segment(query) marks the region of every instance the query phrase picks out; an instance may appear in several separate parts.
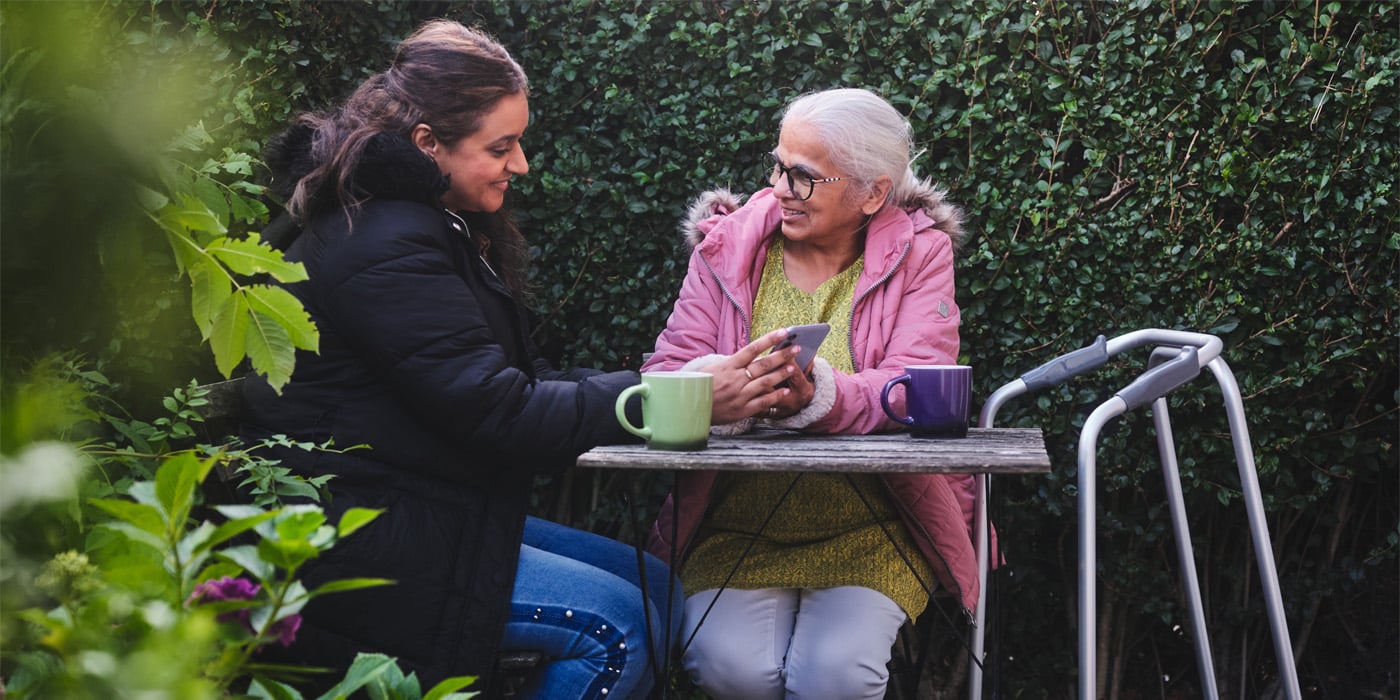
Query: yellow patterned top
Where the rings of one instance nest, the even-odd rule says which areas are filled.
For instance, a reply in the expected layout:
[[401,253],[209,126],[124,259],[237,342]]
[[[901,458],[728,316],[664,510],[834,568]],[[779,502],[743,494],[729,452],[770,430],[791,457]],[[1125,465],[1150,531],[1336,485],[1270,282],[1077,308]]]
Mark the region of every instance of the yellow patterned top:
[[[690,594],[727,585],[737,589],[860,586],[881,592],[896,602],[912,620],[924,609],[935,580],[931,568],[919,552],[880,479],[872,474],[778,473],[725,473],[721,474],[694,547],[680,574],[684,589]],[[863,269],[863,257],[809,295],[792,284],[784,273],[782,236],[770,246],[755,301],[751,340],[777,328],[806,323],[829,322],[832,331],[817,353],[838,372],[853,372],[848,340],[855,285]]]

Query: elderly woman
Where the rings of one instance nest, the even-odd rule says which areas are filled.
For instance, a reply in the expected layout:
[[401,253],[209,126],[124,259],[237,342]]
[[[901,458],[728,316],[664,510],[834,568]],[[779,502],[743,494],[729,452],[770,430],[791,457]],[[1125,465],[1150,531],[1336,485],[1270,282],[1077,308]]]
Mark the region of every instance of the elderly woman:
[[[956,363],[959,345],[952,261],[961,231],[960,211],[911,170],[912,128],[889,103],[865,89],[837,89],[801,96],[785,110],[776,147],[769,155],[769,184],[741,206],[726,190],[704,194],[692,206],[686,232],[693,250],[683,288],[646,369],[700,368],[716,374],[716,384],[743,382],[748,374],[733,367],[732,354],[772,329],[825,321],[832,329],[812,366],[794,373],[792,362],[771,370],[789,380],[778,401],[759,418],[775,426],[821,433],[864,433],[899,428],[880,408],[880,389],[907,365]],[[682,641],[689,641],[682,661],[695,682],[714,698],[882,698],[888,681],[887,663],[899,626],[925,609],[935,580],[953,591],[968,611],[975,605],[978,584],[971,540],[973,479],[947,475],[845,475],[711,472],[686,474],[653,528],[649,550],[677,566],[687,597]],[[745,431],[755,423],[748,418],[714,430]]]

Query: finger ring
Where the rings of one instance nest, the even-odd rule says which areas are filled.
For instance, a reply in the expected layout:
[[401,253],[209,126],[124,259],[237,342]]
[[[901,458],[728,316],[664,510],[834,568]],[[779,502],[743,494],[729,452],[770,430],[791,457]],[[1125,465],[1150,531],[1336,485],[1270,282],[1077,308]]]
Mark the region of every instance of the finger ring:
[[750,369],[746,366],[744,370],[746,376],[750,381],[754,379],[753,375],[751,374]]

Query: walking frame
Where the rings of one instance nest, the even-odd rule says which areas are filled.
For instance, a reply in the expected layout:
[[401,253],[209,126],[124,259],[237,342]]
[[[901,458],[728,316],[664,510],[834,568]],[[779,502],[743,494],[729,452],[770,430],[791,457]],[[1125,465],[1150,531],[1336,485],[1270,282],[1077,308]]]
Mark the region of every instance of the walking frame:
[[[1011,398],[1057,385],[1105,365],[1111,357],[1136,348],[1154,346],[1145,372],[1094,410],[1085,421],[1078,447],[1078,699],[1093,700],[1096,696],[1096,445],[1102,427],[1112,419],[1150,403],[1192,629],[1203,698],[1219,698],[1168,411],[1165,396],[1196,378],[1203,368],[1211,370],[1221,388],[1237,463],[1245,507],[1264,596],[1280,678],[1288,700],[1301,700],[1301,695],[1259,485],[1239,388],[1221,353],[1223,342],[1216,336],[1192,332],[1145,328],[1107,340],[1101,334],[1091,345],[1055,358],[994,391],[982,409],[978,425],[990,429],[998,410]],[[990,493],[990,475],[978,474],[974,541],[981,585],[972,634],[968,690],[969,700],[981,700],[985,637],[985,608],[989,566],[989,521],[986,504]]]

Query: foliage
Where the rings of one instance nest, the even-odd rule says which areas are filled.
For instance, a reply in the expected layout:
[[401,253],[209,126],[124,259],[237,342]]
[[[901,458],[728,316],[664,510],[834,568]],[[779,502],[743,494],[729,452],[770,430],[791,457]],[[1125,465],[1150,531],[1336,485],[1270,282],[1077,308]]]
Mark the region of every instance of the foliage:
[[[910,116],[923,153],[915,163],[963,205],[973,230],[958,263],[964,359],[975,366],[980,396],[1057,354],[1138,328],[1186,329],[1218,335],[1242,387],[1303,683],[1340,696],[1395,691],[1394,589],[1397,584],[1397,288],[1400,253],[1396,200],[1398,18],[1393,3],[812,2],[749,1],[661,3],[527,2],[476,5],[461,14],[499,34],[532,76],[531,174],[516,188],[518,209],[536,246],[542,346],[557,349],[564,364],[634,367],[664,321],[688,257],[675,227],[690,196],[717,185],[750,191],[762,186],[756,164],[773,143],[781,105],[800,92],[839,85],[869,86]],[[999,575],[999,681],[1010,695],[1074,685],[1074,526],[1077,435],[1089,410],[1144,369],[1146,356],[1117,362],[1093,376],[1007,407],[998,424],[1041,426],[1055,459],[1055,473],[1044,479],[999,483],[999,523],[1011,567]],[[1144,414],[1117,420],[1100,440],[1100,559],[1104,692],[1194,692],[1195,673],[1153,434]],[[1172,410],[1196,548],[1203,564],[1220,688],[1229,695],[1267,696],[1273,665],[1220,395],[1204,380],[1173,395]]]
[[[256,143],[238,137],[237,120],[254,121],[250,108],[216,126],[205,121],[214,106],[245,101],[254,91],[246,75],[249,57],[237,60],[207,32],[173,32],[160,13],[136,4],[38,3],[5,6],[4,24],[5,62],[0,137],[5,163],[3,186],[8,195],[34,203],[34,208],[4,210],[6,317],[21,319],[16,339],[7,338],[5,350],[42,353],[55,335],[66,342],[57,348],[94,344],[81,335],[117,319],[104,350],[119,356],[148,350],[150,324],[124,325],[127,320],[149,319],[152,310],[123,308],[127,294],[112,295],[106,304],[90,304],[92,288],[51,272],[76,265],[116,290],[139,292],[137,298],[160,309],[175,303],[169,289],[149,287],[150,275],[187,278],[191,285],[188,308],[203,341],[209,342],[217,370],[227,378],[245,357],[278,388],[287,381],[297,349],[316,351],[319,335],[298,301],[283,289],[254,277],[290,282],[306,278],[302,265],[286,262],[247,227],[266,221],[263,187],[253,182]],[[97,310],[94,319],[49,329],[43,315],[54,291],[71,308]],[[175,255],[153,263],[152,232],[160,234]],[[74,234],[41,239],[25,234],[36,226]],[[100,40],[122,26],[122,43]]]
[[[126,183],[130,152],[174,154],[187,180],[138,179],[177,203],[201,173],[242,198],[259,179],[256,146],[300,110],[325,106],[385,63],[391,45],[422,19],[441,14],[484,26],[513,50],[532,80],[531,173],[513,185],[513,206],[536,249],[537,342],[563,364],[635,368],[664,322],[688,257],[675,225],[694,193],[717,186],[756,190],[782,105],[802,91],[838,85],[866,86],[883,94],[911,118],[922,152],[915,164],[962,204],[972,225],[958,264],[964,360],[974,365],[979,396],[1057,354],[1138,328],[1173,328],[1218,334],[1243,391],[1303,684],[1324,697],[1395,694],[1397,550],[1400,546],[1396,442],[1400,241],[1396,211],[1398,12],[1394,3],[1204,0],[1196,3],[902,0],[778,2],[767,0],[515,0],[508,3],[168,3],[89,5],[121,19],[121,30],[75,44],[104,58],[58,73],[21,29],[37,14],[5,6],[0,128],[5,195],[31,206],[2,208],[4,360],[45,348],[80,348],[122,372],[188,364],[195,353],[182,291],[161,234]],[[1074,685],[1074,522],[1077,437],[1087,411],[1142,370],[1146,358],[1126,358],[1089,377],[1009,405],[997,424],[1042,426],[1054,457],[1055,473],[1038,480],[1000,480],[995,514],[1010,565],[996,577],[995,678],[1005,695],[1038,696]],[[1113,423],[1100,440],[1100,567],[1105,693],[1192,694],[1195,674],[1151,428],[1142,414]],[[1222,690],[1232,696],[1267,696],[1273,667],[1219,394],[1202,381],[1173,395],[1172,414]],[[581,473],[552,502],[557,515],[601,529],[631,529],[637,504],[618,502],[639,491],[650,509],[665,482],[632,484]],[[150,101],[131,85],[169,86],[179,65],[189,109],[136,110]],[[171,80],[104,80],[142,55],[165,60]],[[58,108],[75,102],[64,86],[108,100],[81,120]],[[168,148],[185,129],[201,122],[212,139],[195,152]],[[204,161],[249,164],[252,173],[199,170]],[[231,231],[253,229],[228,207]]]
[[[341,579],[307,590],[297,577],[302,566],[376,518],[379,511],[349,508],[333,526],[318,505],[202,507],[201,486],[213,468],[228,456],[205,446],[142,456],[158,465],[148,479],[130,466],[134,451],[75,438],[105,416],[81,382],[102,379],[97,371],[64,372],[67,363],[56,358],[40,364],[6,402],[5,444],[18,450],[0,456],[0,473],[7,486],[0,517],[4,530],[0,599],[16,619],[4,619],[6,697],[46,697],[103,698],[159,693],[191,698],[220,698],[246,686],[248,696],[282,700],[302,697],[287,681],[311,670],[259,664],[255,653],[266,644],[289,644],[295,637],[303,607],[315,597],[390,583],[379,579]],[[374,698],[424,699],[415,675],[404,676],[392,658],[364,654],[325,698],[345,697],[364,687]],[[173,403],[176,420],[145,423],[131,435],[149,447],[157,434],[187,433],[199,414]],[[469,678],[442,681],[426,698],[460,698]],[[126,473],[118,485],[85,476],[91,469]],[[80,499],[80,491],[113,495]],[[107,424],[131,426],[139,422],[112,419]],[[42,536],[66,531],[58,541]],[[40,562],[54,548],[59,554]]]
[[13,406],[0,433],[3,444],[24,444],[41,439],[63,440],[76,449],[77,456],[95,463],[102,477],[85,486],[85,495],[96,498],[128,493],[136,479],[154,480],[157,467],[171,455],[187,451],[213,461],[221,479],[257,506],[275,506],[295,497],[320,503],[330,475],[305,478],[265,456],[266,448],[277,447],[316,451],[337,451],[330,440],[321,444],[293,441],[282,435],[247,444],[207,428],[202,414],[209,405],[209,388],[192,382],[182,388],[177,387],[159,403],[166,414],[148,421],[134,416],[112,396],[121,390],[100,367],[89,365],[84,357],[69,353],[42,357],[25,371],[24,378],[6,398]]

